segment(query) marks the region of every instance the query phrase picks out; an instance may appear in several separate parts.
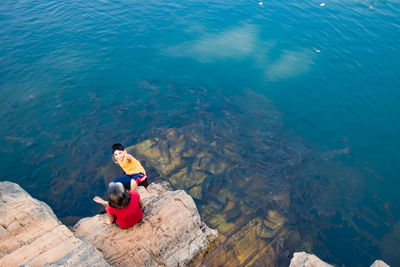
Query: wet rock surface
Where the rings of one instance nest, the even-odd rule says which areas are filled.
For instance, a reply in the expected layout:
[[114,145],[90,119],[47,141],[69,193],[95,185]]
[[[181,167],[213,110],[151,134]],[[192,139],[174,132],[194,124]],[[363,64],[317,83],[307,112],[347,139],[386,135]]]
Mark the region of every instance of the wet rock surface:
[[218,236],[217,232],[203,223],[200,218],[195,204],[190,196],[181,190],[169,191],[159,184],[151,183],[147,189],[140,186],[138,190],[144,205],[144,216],[141,222],[129,229],[120,229],[113,225],[106,225],[102,223],[103,217],[108,215],[98,215],[93,217],[81,219],[74,227],[75,233],[81,238],[96,246],[114,266],[182,266],[191,265],[201,262]]
[[48,205],[33,198],[17,184],[9,182],[0,182],[0,266],[44,266],[111,266],[103,257],[101,253],[90,244],[81,240],[74,235],[66,226],[62,225]]

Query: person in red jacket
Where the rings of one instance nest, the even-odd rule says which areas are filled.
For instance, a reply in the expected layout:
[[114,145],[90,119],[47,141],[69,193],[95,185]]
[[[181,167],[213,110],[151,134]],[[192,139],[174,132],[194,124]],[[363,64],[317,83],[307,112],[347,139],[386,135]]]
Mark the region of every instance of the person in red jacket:
[[142,209],[143,205],[138,192],[136,191],[129,191],[125,189],[122,183],[118,182],[111,182],[108,187],[108,201],[104,201],[104,200],[97,196],[94,199],[94,201],[105,206],[107,212],[109,216],[103,220],[103,223],[110,224],[115,223],[117,227],[126,229],[132,227],[142,219],[143,215]]

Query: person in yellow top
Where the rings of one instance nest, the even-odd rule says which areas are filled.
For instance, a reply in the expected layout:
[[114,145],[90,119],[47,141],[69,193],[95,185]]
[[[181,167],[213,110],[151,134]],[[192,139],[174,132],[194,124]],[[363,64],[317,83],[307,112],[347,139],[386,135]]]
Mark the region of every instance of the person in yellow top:
[[127,153],[127,152],[121,144],[117,143],[112,146],[113,155],[117,162],[121,167],[124,170],[125,174],[113,179],[112,182],[121,182],[127,190],[135,190],[138,186],[142,186],[147,187],[149,183],[148,184],[146,172],[140,162],[131,155]]

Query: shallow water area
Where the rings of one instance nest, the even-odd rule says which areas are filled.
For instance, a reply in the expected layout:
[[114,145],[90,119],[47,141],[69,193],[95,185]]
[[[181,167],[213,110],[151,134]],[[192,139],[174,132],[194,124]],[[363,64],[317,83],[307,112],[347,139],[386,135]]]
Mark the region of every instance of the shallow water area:
[[260,2],[186,1],[107,1],[87,2],[75,1],[1,1],[0,6],[0,114],[2,119],[0,125],[0,179],[17,182],[35,197],[48,203],[63,222],[72,226],[79,218],[96,214],[101,209],[92,200],[93,196],[104,194],[107,182],[121,172],[111,161],[110,146],[117,141],[131,147],[132,153],[146,165],[151,181],[168,181],[174,189],[184,189],[194,198],[204,222],[219,230],[221,237],[204,264],[231,266],[287,265],[293,252],[303,250],[316,254],[327,262],[348,266],[368,266],[378,257],[393,266],[399,265],[398,246],[400,211],[399,187],[400,133],[398,104],[400,100],[398,73],[400,57],[397,41],[400,28],[400,3],[383,1],[318,2]]

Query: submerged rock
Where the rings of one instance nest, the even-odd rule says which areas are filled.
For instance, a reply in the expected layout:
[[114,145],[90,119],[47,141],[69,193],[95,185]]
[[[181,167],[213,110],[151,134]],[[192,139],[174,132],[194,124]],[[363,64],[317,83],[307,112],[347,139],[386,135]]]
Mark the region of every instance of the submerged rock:
[[[213,140],[212,142],[205,136],[200,135],[188,128],[173,128],[161,131],[157,137],[146,140],[127,148],[128,152],[144,162],[147,168],[155,169],[161,179],[168,181],[174,188],[186,190],[195,200],[203,217],[210,225],[218,230],[226,241],[219,253],[221,257],[209,263],[213,264],[256,264],[266,260],[273,265],[277,263],[277,249],[272,246],[276,241],[289,230],[284,225],[287,219],[283,215],[282,210],[287,210],[291,206],[290,194],[285,190],[275,190],[273,194],[266,194],[274,184],[267,171],[255,172],[243,156],[241,147],[230,142]],[[266,212],[264,216],[249,222],[249,219],[257,217],[261,211]],[[260,256],[260,251],[264,251],[264,256]],[[252,198],[257,198],[256,202]]]
[[155,169],[162,178],[168,180],[171,184],[177,188],[182,188],[187,189],[202,184],[205,178],[210,176],[219,174],[223,172],[228,168],[228,164],[222,160],[218,160],[210,151],[210,147],[207,142],[200,137],[190,132],[172,128],[167,130],[162,134],[163,138],[156,137],[152,139],[146,140],[135,145],[127,148],[128,151],[145,162],[149,166]]
[[90,244],[77,238],[66,226],[62,225],[48,205],[33,198],[17,184],[9,182],[0,182],[0,266],[61,266],[111,266],[103,257],[99,251]]
[[[225,239],[220,245],[218,253],[213,252],[207,260],[206,265],[221,266],[280,266],[279,257],[277,252],[282,248],[279,244],[288,233],[288,228],[284,226],[285,218],[276,211],[270,209],[265,216],[257,217],[251,220],[230,237]],[[223,229],[222,235],[229,235],[237,226],[233,224],[225,223],[223,215],[213,217],[219,225],[218,229]]]
[[[183,135],[179,135],[174,129],[170,129],[165,136],[166,138],[160,141],[159,138],[155,138],[152,140],[146,140],[134,146],[135,154],[145,159],[150,165],[154,166],[161,175],[166,176],[173,172],[176,169],[183,166],[184,162],[181,157],[181,153],[185,145],[185,140]],[[131,151],[134,147],[129,147],[127,151]]]
[[216,231],[210,228],[202,222],[192,198],[182,190],[168,191],[160,185],[152,183],[147,189],[139,186],[139,192],[144,205],[144,216],[142,221],[130,229],[120,229],[113,225],[106,225],[102,223],[103,217],[108,215],[99,215],[89,218],[81,219],[74,227],[76,234],[81,238],[91,243],[98,248],[111,263],[116,266],[182,266],[191,265],[201,261],[218,235]]

